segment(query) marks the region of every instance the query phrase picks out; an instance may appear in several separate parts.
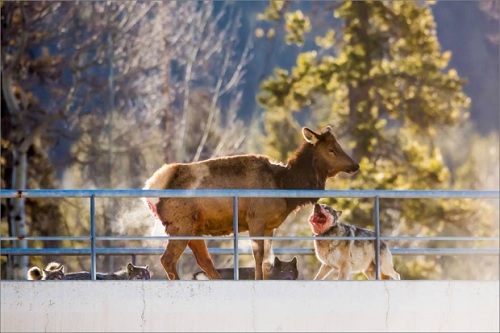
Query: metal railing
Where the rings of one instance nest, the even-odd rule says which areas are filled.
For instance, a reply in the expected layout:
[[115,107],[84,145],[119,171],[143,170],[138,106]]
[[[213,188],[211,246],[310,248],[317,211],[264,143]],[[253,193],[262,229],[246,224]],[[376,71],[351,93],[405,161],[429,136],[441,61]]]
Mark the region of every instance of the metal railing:
[[[90,198],[90,236],[39,236],[5,237],[0,235],[0,241],[31,240],[85,240],[90,241],[90,248],[37,249],[33,248],[0,248],[0,255],[49,255],[53,254],[68,255],[91,255],[91,278],[95,281],[96,271],[96,254],[146,255],[163,253],[164,248],[96,248],[96,241],[105,240],[141,240],[150,239],[187,240],[192,239],[233,240],[233,249],[215,248],[210,248],[209,252],[213,254],[234,254],[234,278],[238,281],[238,255],[243,254],[251,254],[250,250],[238,249],[238,241],[251,239],[258,240],[273,239],[286,240],[312,240],[320,238],[316,236],[239,236],[237,230],[238,226],[238,199],[259,197],[270,198],[370,198],[374,199],[374,221],[375,237],[321,237],[321,239],[345,240],[349,239],[364,240],[375,240],[376,279],[380,280],[380,241],[385,240],[440,240],[473,241],[494,241],[499,242],[499,237],[453,237],[449,236],[433,237],[421,237],[397,236],[385,237],[380,235],[379,206],[380,199],[464,198],[500,198],[500,191],[454,190],[447,191],[443,190],[242,190],[233,189],[195,190],[97,190],[0,190],[0,198]],[[97,236],[95,228],[95,198],[112,198],[168,197],[177,197],[181,198],[196,197],[218,197],[233,198],[233,231],[237,231],[231,236]],[[471,255],[500,255],[500,249],[496,248],[464,249],[453,248],[443,249],[391,249],[391,253],[412,255],[427,254],[450,255],[460,254]],[[302,254],[314,254],[314,249],[274,249],[273,253]]]

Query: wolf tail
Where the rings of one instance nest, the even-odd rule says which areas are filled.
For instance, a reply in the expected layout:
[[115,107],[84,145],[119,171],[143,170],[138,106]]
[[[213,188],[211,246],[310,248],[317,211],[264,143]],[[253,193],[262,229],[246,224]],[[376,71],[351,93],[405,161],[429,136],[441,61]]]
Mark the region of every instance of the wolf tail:
[[31,268],[30,268],[27,273],[27,279],[30,280],[41,280],[43,276],[41,269],[36,266],[35,266]]
[[63,265],[57,262],[51,262],[48,264],[47,265],[45,269],[47,271],[52,271],[57,270]]

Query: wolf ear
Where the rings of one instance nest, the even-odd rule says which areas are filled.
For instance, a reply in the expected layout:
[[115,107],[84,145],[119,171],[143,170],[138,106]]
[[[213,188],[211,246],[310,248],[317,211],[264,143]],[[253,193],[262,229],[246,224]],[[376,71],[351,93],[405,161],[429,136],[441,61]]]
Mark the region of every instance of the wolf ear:
[[318,134],[312,130],[306,127],[303,127],[302,129],[302,133],[305,140],[313,145],[317,143],[319,139],[319,134]]
[[274,267],[278,266],[282,263],[281,262],[278,257],[275,256],[274,259]]
[[133,271],[135,267],[134,266],[132,263],[128,263],[127,266],[127,271],[129,272]]
[[339,218],[342,214],[342,211],[337,211],[337,215]]
[[297,257],[293,257],[292,261],[290,262],[295,265],[297,264]]

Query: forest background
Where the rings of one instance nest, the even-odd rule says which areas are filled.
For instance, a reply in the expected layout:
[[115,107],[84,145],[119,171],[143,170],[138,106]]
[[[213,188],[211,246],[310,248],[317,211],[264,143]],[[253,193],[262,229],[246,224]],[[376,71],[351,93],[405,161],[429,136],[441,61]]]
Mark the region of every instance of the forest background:
[[[1,93],[1,189],[140,189],[148,177],[164,163],[200,161],[212,157],[245,153],[263,153],[283,163],[302,141],[300,128],[305,125],[317,130],[329,124],[342,145],[360,164],[362,171],[351,177],[340,175],[326,185],[328,189],[449,189],[486,190],[499,188],[499,39],[500,6],[498,1],[167,1],[163,2],[1,1],[2,88]],[[499,236],[499,200],[473,199],[381,200],[381,232],[385,236]],[[88,199],[46,199],[2,200],[0,232],[2,236],[85,236],[89,234]],[[499,279],[498,256],[395,256],[396,269],[404,279]],[[138,199],[96,199],[97,235],[163,235],[163,230]],[[25,279],[26,268],[54,260],[65,263],[67,271],[90,270],[88,256],[48,256],[14,257],[12,276],[6,276],[7,257],[1,256],[1,278]],[[373,229],[373,202],[369,199],[321,199],[343,211],[344,222]],[[498,242],[391,241],[389,246],[405,248],[498,247]],[[311,235],[306,219],[311,207],[305,207],[285,221],[275,235]],[[89,247],[88,242],[63,240],[1,242],[2,247]],[[117,271],[132,259],[127,256],[98,256],[98,271]],[[164,247],[164,241],[100,241],[98,247]],[[320,264],[314,256],[299,256],[300,279],[312,279]],[[136,263],[151,266],[153,278],[165,279],[158,255],[138,256]],[[182,257],[179,269],[186,278],[199,269],[191,256]],[[274,248],[312,248],[312,241],[274,241]],[[215,256],[216,267],[233,267],[230,256]],[[231,242],[209,241],[209,247],[231,247]],[[239,265],[252,265],[251,256],[243,256]]]

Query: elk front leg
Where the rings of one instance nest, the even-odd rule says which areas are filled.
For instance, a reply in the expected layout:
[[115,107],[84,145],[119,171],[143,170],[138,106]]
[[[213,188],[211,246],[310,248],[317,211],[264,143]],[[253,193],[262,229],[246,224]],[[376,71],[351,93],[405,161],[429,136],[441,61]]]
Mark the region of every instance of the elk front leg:
[[[265,240],[252,240],[252,247],[255,263],[255,280],[269,279],[269,274],[272,264],[271,265],[272,245],[272,239],[267,239]],[[272,236],[273,232],[272,231],[269,233],[265,232],[265,236]]]
[[[258,239],[260,240],[251,240],[252,245],[252,249],[255,263],[255,280],[261,280],[264,278],[263,269],[263,264],[265,251],[265,247],[264,240]],[[265,236],[265,221],[261,220],[253,220],[251,224],[249,222],[249,233],[250,237],[255,236]],[[268,242],[266,246],[270,246]]]
[[[255,280],[262,280],[263,278],[263,271],[262,267],[264,251],[264,241],[262,240],[252,240],[252,248],[255,264]],[[251,235],[249,236],[253,236],[255,235]]]
[[[272,240],[270,239],[265,239],[263,243],[264,248],[263,255],[262,267],[263,277],[264,281],[269,279],[269,273],[272,266],[271,262],[272,250]],[[272,237],[274,234],[274,229],[266,229],[265,234],[266,237]]]

